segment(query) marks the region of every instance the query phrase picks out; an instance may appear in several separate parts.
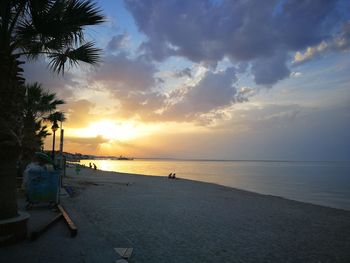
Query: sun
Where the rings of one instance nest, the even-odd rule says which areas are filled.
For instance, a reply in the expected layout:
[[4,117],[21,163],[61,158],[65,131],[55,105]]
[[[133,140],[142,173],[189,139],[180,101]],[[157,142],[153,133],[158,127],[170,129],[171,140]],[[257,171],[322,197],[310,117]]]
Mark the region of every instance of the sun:
[[91,123],[88,127],[81,129],[75,130],[76,135],[80,137],[95,137],[100,136],[106,139],[113,140],[119,140],[123,141],[132,139],[141,135],[142,135],[142,131],[135,124],[127,122],[117,122],[109,120],[102,120],[97,122]]

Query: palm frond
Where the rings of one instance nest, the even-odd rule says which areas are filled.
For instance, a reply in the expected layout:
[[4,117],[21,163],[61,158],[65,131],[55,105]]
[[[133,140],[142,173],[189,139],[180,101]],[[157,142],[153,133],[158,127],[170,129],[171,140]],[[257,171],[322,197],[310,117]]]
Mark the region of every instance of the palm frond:
[[51,60],[49,64],[50,68],[57,73],[64,72],[65,63],[68,61],[70,66],[74,66],[78,64],[80,60],[86,63],[94,65],[100,62],[100,55],[101,49],[95,48],[93,42],[88,42],[83,45],[75,49],[68,48],[65,52],[48,55]]
[[[28,15],[17,24],[16,31],[16,39],[14,44],[14,48],[22,49],[22,53],[31,59],[35,59],[38,55],[43,53],[47,54],[51,54],[55,61],[51,65],[53,69],[60,71],[64,71],[64,65],[68,57],[74,57],[81,54],[86,49],[85,62],[89,63],[97,59],[92,55],[96,54],[89,43],[84,44],[84,34],[83,29],[87,26],[99,24],[104,22],[104,18],[101,14],[100,10],[91,0],[28,0],[29,2]],[[77,60],[71,59],[69,61],[71,65],[77,64]],[[80,45],[82,48],[75,48]]]
[[48,116],[49,117],[44,118],[45,121],[54,122],[58,122],[58,121],[62,122],[66,120],[66,118],[64,112],[61,112],[57,111],[53,113]]
[[71,2],[70,0],[66,10],[65,17],[71,24],[79,25],[80,27],[85,26],[92,25],[96,25],[104,22],[104,18],[101,14],[101,12],[92,1],[86,1],[72,0]]
[[24,114],[25,116],[29,115],[33,116],[33,119],[38,119],[56,110],[57,106],[65,103],[64,100],[57,99],[55,93],[51,93],[47,91],[45,92],[42,87],[39,83],[35,83],[25,86],[26,92],[24,103]]
[[48,127],[47,125],[41,126],[41,125],[40,123],[40,127],[41,128],[37,129],[36,135],[40,140],[50,135],[52,134],[48,131]]
[[50,48],[53,49],[53,43],[57,44],[56,50],[61,49],[62,45],[69,46],[78,45],[84,41],[83,27],[87,26],[94,25],[104,22],[104,17],[102,16],[100,11],[92,1],[69,0],[71,1],[56,0],[44,14],[40,14],[37,19],[33,19],[33,23],[35,27],[41,35],[45,43],[49,43]]

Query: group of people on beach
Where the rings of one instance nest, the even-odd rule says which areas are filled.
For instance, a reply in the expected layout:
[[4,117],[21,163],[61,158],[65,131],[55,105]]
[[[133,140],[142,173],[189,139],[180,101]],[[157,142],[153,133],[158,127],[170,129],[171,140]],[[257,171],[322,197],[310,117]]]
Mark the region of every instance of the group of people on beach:
[[89,168],[94,168],[92,169],[97,170],[97,167],[95,163],[91,163],[90,161],[89,166]]
[[168,176],[169,179],[176,179],[176,174],[174,173],[170,173]]

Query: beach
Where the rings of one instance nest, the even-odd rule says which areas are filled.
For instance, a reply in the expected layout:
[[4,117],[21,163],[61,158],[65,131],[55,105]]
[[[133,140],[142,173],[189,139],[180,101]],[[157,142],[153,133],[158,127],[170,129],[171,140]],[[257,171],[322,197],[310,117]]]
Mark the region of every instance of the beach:
[[69,168],[63,184],[73,186],[75,193],[72,198],[62,198],[62,202],[79,229],[77,238],[67,238],[62,225],[55,226],[34,243],[27,242],[3,249],[0,255],[0,262],[43,262],[49,258],[51,262],[114,262],[118,257],[113,248],[133,248],[133,253],[128,262],[350,262],[350,211],[324,207],[236,189],[213,184],[181,179],[169,179],[165,176],[159,177],[107,172],[85,168],[77,175],[73,168]]

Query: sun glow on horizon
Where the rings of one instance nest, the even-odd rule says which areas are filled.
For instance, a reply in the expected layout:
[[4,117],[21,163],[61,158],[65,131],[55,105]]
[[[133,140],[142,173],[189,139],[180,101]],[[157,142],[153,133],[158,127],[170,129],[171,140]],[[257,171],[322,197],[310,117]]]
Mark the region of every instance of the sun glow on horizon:
[[96,137],[100,136],[104,138],[104,139],[113,140],[125,141],[139,137],[145,135],[145,130],[140,126],[130,122],[117,122],[109,120],[103,120],[92,123],[88,127],[84,128],[76,129],[70,129],[70,136],[77,137],[86,137],[84,138],[92,137]]

